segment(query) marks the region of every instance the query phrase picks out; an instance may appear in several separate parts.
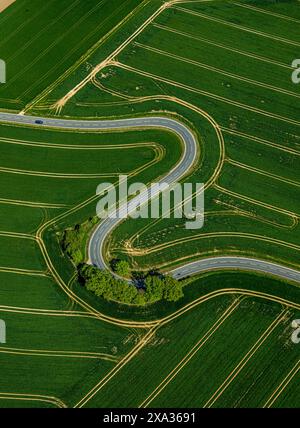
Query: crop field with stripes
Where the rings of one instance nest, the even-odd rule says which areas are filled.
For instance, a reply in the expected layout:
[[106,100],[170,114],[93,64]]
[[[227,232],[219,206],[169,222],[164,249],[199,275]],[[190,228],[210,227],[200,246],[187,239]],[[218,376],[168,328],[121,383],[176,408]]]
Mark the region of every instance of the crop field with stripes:
[[[95,75],[70,99],[62,98],[55,101],[63,115],[96,117],[115,115],[129,116],[162,111],[170,115],[179,115],[190,123],[200,141],[200,157],[198,166],[185,181],[203,181],[206,186],[205,202],[206,206],[205,228],[197,232],[186,230],[182,218],[171,221],[161,220],[128,221],[116,229],[110,241],[109,256],[126,256],[135,267],[151,268],[155,265],[163,269],[199,257],[223,254],[255,255],[299,268],[299,245],[300,231],[298,222],[300,210],[299,195],[299,87],[291,82],[291,62],[296,57],[300,44],[299,34],[300,14],[298,2],[264,2],[191,1],[175,3],[161,10],[149,24]],[[48,112],[46,99],[31,110]],[[55,97],[55,90],[49,97]]]
[[[299,407],[300,347],[291,342],[291,321],[300,318],[299,284],[261,275],[234,271],[209,273],[188,279],[183,298],[175,303],[157,303],[143,307],[128,306],[96,298],[79,283],[75,267],[61,250],[59,238],[65,229],[82,223],[96,214],[96,188],[100,182],[117,182],[119,174],[127,174],[131,182],[155,182],[174,167],[182,155],[182,143],[176,135],[163,129],[146,128],[122,131],[62,130],[0,122],[0,318],[7,323],[7,342],[0,345],[0,361],[3,372],[0,381],[0,407]],[[113,231],[106,245],[107,260],[117,257],[128,260],[132,268],[138,270],[158,268],[163,271],[209,256],[227,255],[248,256],[279,263],[300,270],[300,139],[299,135],[300,86],[291,83],[292,60],[300,56],[300,5],[299,1],[247,0],[236,1],[218,0],[131,0],[17,1],[0,15],[0,57],[7,57],[8,83],[0,86],[0,109],[45,117],[92,119],[164,115],[181,121],[191,128],[199,144],[199,160],[184,181],[205,183],[205,222],[202,230],[186,230],[185,219],[128,219]]]
[[8,84],[0,88],[0,107],[19,111],[30,101],[56,81],[60,80],[64,74],[75,62],[78,66],[86,60],[87,52],[93,51],[106,40],[111,29],[121,21],[139,4],[139,0],[130,0],[123,2],[116,0],[75,0],[71,2],[67,0],[49,0],[43,3],[39,0],[19,0],[0,16],[0,57],[5,58],[8,71]]
[[[299,314],[299,305],[286,306],[278,297],[277,302],[269,303],[267,296],[258,295],[249,290],[239,290],[233,286],[239,282],[231,279],[233,288],[221,289],[216,293],[205,294],[161,321],[152,340],[133,358],[121,367],[120,371],[112,371],[110,375],[102,379],[82,400],[77,403],[77,407],[159,407],[267,407],[276,406],[280,403],[289,408],[300,404],[290,388],[293,382],[297,383],[297,374],[299,370],[299,350],[290,342],[290,321]],[[240,277],[244,284],[250,285],[251,278]],[[201,281],[193,283],[192,287],[200,289]],[[219,278],[227,283],[228,277]]]

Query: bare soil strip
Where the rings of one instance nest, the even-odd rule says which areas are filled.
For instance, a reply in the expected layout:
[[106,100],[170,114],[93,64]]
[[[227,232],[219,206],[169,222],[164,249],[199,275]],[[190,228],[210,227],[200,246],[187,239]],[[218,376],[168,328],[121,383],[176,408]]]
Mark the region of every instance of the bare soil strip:
[[0,0],[0,13],[2,12],[13,3],[17,0]]

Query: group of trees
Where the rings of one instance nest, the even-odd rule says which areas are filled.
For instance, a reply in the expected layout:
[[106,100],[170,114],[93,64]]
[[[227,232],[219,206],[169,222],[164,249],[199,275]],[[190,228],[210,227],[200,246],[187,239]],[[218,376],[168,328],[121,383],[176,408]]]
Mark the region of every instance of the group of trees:
[[176,301],[183,297],[182,283],[170,276],[152,275],[148,275],[145,279],[145,290],[144,297],[146,303],[150,303],[161,300],[172,301]]
[[80,226],[78,224],[78,227],[73,229],[68,229],[64,231],[63,237],[61,243],[62,241],[62,247],[64,251],[65,251],[75,264],[76,265],[78,265],[83,262],[83,256],[80,243],[81,244],[83,237],[84,233],[80,230]]
[[[80,277],[86,288],[97,296],[102,297],[107,300],[117,301],[122,303],[142,305],[149,303],[153,303],[161,300],[172,301],[176,301],[183,296],[182,283],[169,276],[164,276],[156,272],[150,272],[146,275],[135,275],[135,284],[116,278],[113,274],[106,270],[101,270],[92,266],[84,264],[84,255],[83,253],[86,241],[92,228],[96,222],[98,218],[91,217],[88,221],[82,224],[77,224],[74,228],[65,230],[62,236],[61,241],[62,248],[72,260],[77,267]],[[129,264],[126,260],[114,259],[111,263],[112,270],[121,278],[130,278],[132,273]]]
[[92,266],[86,264],[81,267],[80,271],[80,275],[84,282],[86,288],[97,296],[102,297],[107,300],[113,300],[125,303],[137,303],[137,297],[138,293],[137,288],[125,281],[115,278],[109,271],[105,270],[101,270]]
[[114,272],[118,275],[122,277],[128,278],[130,275],[131,271],[129,263],[125,260],[116,259],[118,260],[113,260],[111,263],[111,267]]
[[160,300],[173,301],[177,301],[183,296],[182,283],[169,276],[155,275],[148,274],[145,279],[143,288],[138,288],[133,284],[126,281],[115,278],[111,273],[105,270],[99,270],[99,269],[89,265],[83,265],[80,270],[80,275],[84,282],[86,288],[97,296],[102,297],[107,300],[114,300],[122,303],[142,305],[156,302]]
[[83,248],[90,231],[99,219],[96,217],[90,217],[89,220],[82,224],[77,224],[71,229],[66,229],[63,234],[61,241],[62,248],[68,255],[72,260],[76,266],[80,265],[84,260],[84,255],[81,248]]

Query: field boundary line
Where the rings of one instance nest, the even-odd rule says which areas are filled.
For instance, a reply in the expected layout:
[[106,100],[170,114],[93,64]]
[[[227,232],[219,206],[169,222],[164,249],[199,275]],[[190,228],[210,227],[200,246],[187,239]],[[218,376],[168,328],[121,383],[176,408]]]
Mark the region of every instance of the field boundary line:
[[154,141],[144,142],[131,143],[127,143],[125,146],[120,144],[108,144],[102,145],[100,144],[96,145],[68,144],[48,143],[38,142],[34,142],[26,140],[10,139],[5,137],[0,137],[0,143],[16,145],[20,145],[37,147],[58,149],[71,150],[100,150],[130,149],[143,146],[155,146],[159,144]]
[[19,274],[24,275],[35,276],[39,276],[48,277],[48,275],[46,271],[31,270],[27,269],[15,268],[0,266],[0,272],[9,273]]
[[25,314],[36,315],[59,316],[81,317],[85,318],[89,317],[90,318],[97,318],[92,314],[87,312],[79,311],[55,310],[57,309],[47,309],[33,308],[13,306],[4,305],[0,305],[0,312],[12,312]]
[[94,396],[96,394],[124,367],[134,356],[138,354],[143,347],[149,342],[155,334],[156,330],[156,327],[152,327],[146,334],[138,343],[138,344],[131,349],[128,354],[126,354],[124,358],[117,363],[117,365],[94,386],[79,402],[75,404],[74,408],[80,408],[84,406],[87,402],[91,400]]
[[33,349],[28,349],[18,348],[4,347],[0,346],[0,353],[8,354],[21,355],[40,356],[51,357],[74,358],[78,358],[97,359],[106,360],[116,362],[120,359],[110,354],[92,352],[70,351],[53,350]]
[[57,398],[53,396],[40,395],[36,394],[24,394],[0,392],[0,399],[20,400],[27,401],[37,401],[46,402],[52,404],[53,404],[57,407],[62,408],[67,408],[67,406],[64,402]]
[[[60,173],[41,171],[25,170],[12,168],[0,167],[0,172],[8,174],[26,175],[31,176],[43,177],[47,178],[68,179],[86,179],[107,178],[118,177],[123,172],[117,173],[102,173],[104,174],[98,173],[80,173],[76,174],[68,173]],[[148,167],[148,165],[154,163],[151,161],[144,165],[144,166]],[[134,170],[127,172],[130,173],[136,171]]]
[[31,240],[36,241],[36,239],[34,235],[24,233],[16,232],[4,231],[0,230],[0,237],[7,237],[14,238],[27,239]]
[[[198,240],[211,238],[236,237],[244,238],[249,239],[254,239],[276,244],[284,246],[295,250],[300,252],[300,246],[296,244],[293,244],[287,241],[277,240],[279,239],[267,237],[263,235],[253,234],[245,232],[233,232],[214,232],[200,233],[196,235],[192,236],[184,237],[148,248],[147,249],[143,249],[142,254],[145,255],[151,254],[154,252],[164,250],[171,247],[187,242]],[[136,250],[128,250],[125,252],[129,255],[133,255],[137,256],[141,254]]]
[[285,147],[273,142],[263,139],[259,137],[238,131],[225,127],[221,127],[222,132],[224,132],[228,134],[236,135],[246,139],[252,140],[258,143],[278,149],[289,153],[298,156],[300,156],[300,151],[298,151],[294,149]]
[[16,14],[22,6],[21,3],[17,3],[14,7],[4,14],[4,16],[2,15],[0,20],[0,24],[2,27],[2,24],[8,20],[10,18]]
[[[81,173],[76,174],[72,173],[65,173],[51,172],[30,170],[2,167],[0,165],[0,172],[12,174],[25,175],[43,177],[53,178],[74,179],[106,178],[117,178],[122,173],[128,176],[132,176],[139,173],[162,160],[164,155],[164,148],[158,143],[150,143],[145,143],[140,146],[136,145],[129,147],[132,148],[142,147],[141,146],[150,148],[154,154],[153,159],[138,167],[132,170],[123,172],[113,173]],[[124,149],[127,147],[121,146],[120,149]],[[115,148],[110,148],[113,150]]]
[[290,384],[291,381],[298,372],[300,369],[300,360],[298,360],[296,364],[294,366],[285,377],[283,380],[268,399],[264,405],[263,404],[263,408],[270,408],[275,402],[282,393],[286,387]]
[[235,295],[248,296],[258,298],[260,298],[281,304],[287,307],[299,310],[300,308],[300,304],[288,300],[268,293],[255,291],[247,289],[233,288],[226,288],[213,291],[209,293],[194,300],[172,314],[166,317],[161,319],[159,323],[159,327],[167,324],[190,310],[195,308],[199,305],[216,297],[227,295]]
[[14,199],[10,199],[0,198],[0,203],[11,205],[15,205],[26,206],[34,208],[44,208],[57,209],[61,209],[67,207],[68,207],[68,205],[62,204],[56,204],[37,202],[20,200]]

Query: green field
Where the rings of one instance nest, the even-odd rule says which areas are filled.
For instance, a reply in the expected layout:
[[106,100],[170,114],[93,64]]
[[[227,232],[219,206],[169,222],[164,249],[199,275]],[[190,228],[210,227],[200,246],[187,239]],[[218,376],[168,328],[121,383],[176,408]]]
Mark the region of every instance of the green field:
[[[131,407],[145,406],[154,407],[203,407],[225,381],[224,396],[230,395],[224,406],[231,407],[236,405],[236,399],[247,392],[247,397],[241,406],[248,403],[255,407],[262,407],[264,401],[287,372],[287,367],[292,366],[298,359],[298,349],[289,347],[289,319],[297,314],[291,312],[275,326],[274,320],[284,313],[279,305],[266,303],[250,298],[242,298],[236,309],[226,318],[227,310],[233,304],[235,296],[219,297],[195,307],[186,314],[172,321],[158,329],[154,338],[147,348],[133,359],[107,384],[102,386],[86,405],[93,407],[104,406]],[[262,371],[264,376],[268,381],[268,386],[263,388],[260,380]],[[262,367],[260,357],[263,352],[269,356],[261,360],[270,362]],[[274,373],[272,369],[278,357],[280,351],[278,370]],[[238,389],[234,394],[229,394],[229,385]],[[249,357],[249,361],[241,368],[244,357]],[[224,395],[220,396],[214,405],[222,401]],[[245,370],[251,369],[245,380]],[[277,345],[270,349],[273,340]],[[266,394],[262,398],[258,392]],[[270,336],[268,328],[272,325]],[[129,386],[125,379],[130,379]],[[118,395],[113,393],[118,388]],[[153,372],[158,373],[154,378]],[[234,376],[233,380],[228,382]]]
[[[119,174],[129,174],[129,182],[152,183],[171,170],[182,156],[182,143],[176,135],[162,129],[145,128],[122,132],[57,130],[0,123],[0,161],[0,317],[7,323],[7,344],[0,344],[0,363],[6,370],[0,381],[0,407],[299,407],[299,347],[291,342],[291,321],[300,317],[299,284],[259,275],[234,271],[205,274],[187,280],[182,300],[173,303],[160,302],[142,307],[105,301],[89,293],[77,279],[75,267],[62,251],[59,240],[65,229],[83,223],[95,215],[97,184],[104,182],[117,182]],[[299,87],[291,82],[291,63],[299,51],[300,4],[295,0],[243,0],[237,3],[225,0],[170,2],[166,8],[164,0],[86,0],[64,1],[18,0],[0,15],[0,57],[7,62],[7,83],[0,86],[0,110],[46,116],[91,119],[164,115],[181,121],[193,130],[199,145],[199,158],[184,182],[205,182],[205,226],[199,230],[186,230],[183,219],[129,219],[114,230],[106,245],[106,260],[122,257],[136,270],[159,268],[164,271],[207,256],[230,255],[250,256],[283,264],[299,270],[300,232]],[[104,60],[93,75],[89,73]]]
[[75,64],[84,66],[87,71],[89,65],[87,51],[93,52],[95,50],[109,39],[108,34],[139,5],[140,0],[129,0],[125,2],[118,0],[88,0],[84,1],[76,0],[71,3],[67,0],[51,0],[42,4],[40,0],[19,0],[3,13],[0,18],[0,57],[7,62],[8,84],[0,90],[1,108],[20,110],[41,92],[47,90],[55,82],[62,79],[62,77]]
[[[263,256],[298,267],[299,233],[298,220],[300,207],[299,202],[299,144],[298,140],[299,94],[298,87],[290,81],[290,58],[296,55],[297,36],[294,28],[289,40],[285,36],[289,24],[288,18],[270,15],[267,24],[261,32],[261,21],[266,15],[250,8],[224,2],[202,3],[193,2],[165,9],[118,57],[118,63],[102,71],[97,78],[101,86],[112,92],[111,109],[123,109],[115,99],[117,95],[128,99],[127,104],[139,97],[157,96],[163,94],[190,103],[191,107],[204,110],[214,118],[222,129],[225,143],[221,173],[216,176],[205,196],[206,210],[213,213],[212,221],[207,213],[206,228],[193,234],[193,243],[189,240],[190,233],[185,230],[182,222],[174,220],[172,224],[163,220],[151,222],[128,222],[115,231],[112,246],[115,255],[126,254],[126,248],[122,248],[123,238],[132,236],[131,245],[135,250],[134,263],[145,268],[152,267],[154,263],[166,268],[172,264],[215,252],[239,253]],[[66,113],[80,115],[101,115],[108,102],[101,105],[101,91],[96,104],[96,95],[89,104],[82,101],[92,90],[88,87],[66,105]],[[197,178],[208,182],[214,170],[206,171],[210,158],[204,157]],[[236,234],[242,233],[248,235],[233,239],[213,238],[207,233],[219,233]],[[194,115],[191,120],[203,139],[206,135]],[[182,105],[173,103],[168,109],[184,115]],[[132,108],[136,115],[143,111],[142,103],[133,103]],[[295,2],[288,2],[292,14],[297,7]],[[211,149],[204,142],[204,155]],[[254,2],[259,6],[265,7],[263,2]],[[277,251],[270,251],[274,242]],[[178,56],[178,52],[185,52],[184,57]]]

